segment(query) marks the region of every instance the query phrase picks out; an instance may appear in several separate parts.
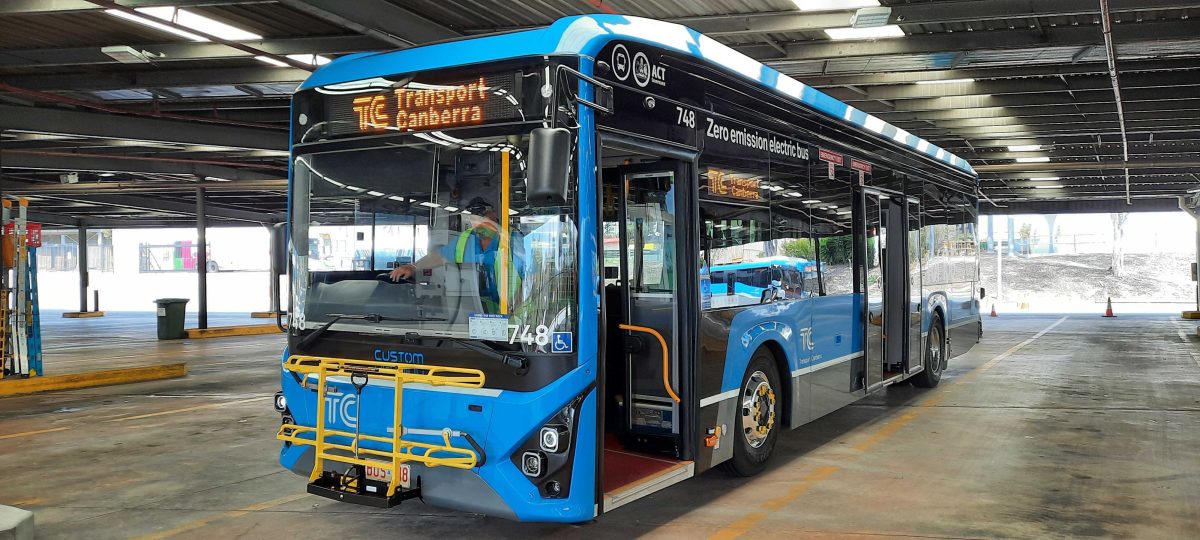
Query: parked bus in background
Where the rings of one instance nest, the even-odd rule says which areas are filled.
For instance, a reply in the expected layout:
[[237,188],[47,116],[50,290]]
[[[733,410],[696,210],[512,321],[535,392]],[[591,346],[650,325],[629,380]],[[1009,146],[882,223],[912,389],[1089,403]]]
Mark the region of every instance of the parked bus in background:
[[[981,332],[976,285],[977,176],[965,161],[917,137],[859,111],[683,26],[635,17],[594,15],[565,18],[548,27],[339,59],[316,71],[294,96],[292,117],[290,328],[276,407],[282,414],[280,463],[308,479],[308,491],[341,501],[387,507],[418,496],[427,504],[527,521],[583,522],[718,465],[739,476],[762,471],[782,433],[900,381],[935,387],[948,359],[970,348]],[[331,238],[347,238],[343,253],[312,253],[316,228]],[[321,259],[362,258],[361,268],[331,270]]]

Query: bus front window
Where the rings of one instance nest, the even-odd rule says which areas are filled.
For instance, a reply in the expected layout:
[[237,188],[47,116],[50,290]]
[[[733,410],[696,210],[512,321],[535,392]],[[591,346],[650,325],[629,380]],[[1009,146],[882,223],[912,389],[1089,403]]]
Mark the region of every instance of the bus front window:
[[436,335],[520,344],[528,351],[551,352],[536,336],[574,331],[577,288],[577,237],[571,201],[565,207],[531,208],[525,201],[525,173],[528,136],[514,135],[461,139],[439,132],[417,135],[403,143],[368,149],[305,154],[296,157],[293,203],[293,238],[309,238],[308,242],[295,242],[293,289],[297,328],[314,329],[340,315],[375,316],[371,323],[347,317],[338,324],[353,324],[355,332]]

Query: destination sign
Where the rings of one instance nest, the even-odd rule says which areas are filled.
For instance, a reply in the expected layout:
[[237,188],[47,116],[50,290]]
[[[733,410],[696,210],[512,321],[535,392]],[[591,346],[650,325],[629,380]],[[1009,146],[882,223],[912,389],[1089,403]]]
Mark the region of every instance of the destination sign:
[[402,130],[421,130],[483,124],[486,104],[495,96],[486,78],[482,76],[472,82],[458,85],[409,85],[387,93],[356,97],[352,101],[359,132],[381,131],[391,128]]
[[318,88],[302,97],[296,120],[307,140],[415,131],[429,131],[507,122],[536,120],[544,116],[545,100],[540,94],[541,74],[537,71],[526,72],[516,69],[507,71],[442,76],[435,74],[407,78],[397,76],[395,83],[388,78],[379,78]]
[[756,177],[749,177],[710,167],[707,171],[708,186],[710,195],[753,201],[759,201],[763,200],[760,188],[760,179]]

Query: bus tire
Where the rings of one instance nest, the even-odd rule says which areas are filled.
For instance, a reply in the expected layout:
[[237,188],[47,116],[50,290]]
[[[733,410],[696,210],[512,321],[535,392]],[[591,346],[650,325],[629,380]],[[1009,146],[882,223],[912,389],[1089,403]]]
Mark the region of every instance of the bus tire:
[[771,354],[766,348],[760,348],[753,356],[742,379],[734,430],[729,438],[734,447],[733,458],[721,464],[722,468],[731,475],[747,477],[760,473],[764,468],[772,452],[782,425],[781,407],[784,400],[780,392],[782,388],[776,366]]
[[929,332],[925,341],[923,356],[923,363],[924,369],[912,379],[915,386],[926,388],[934,388],[939,384],[943,370],[946,365],[946,354],[947,348],[945,336],[945,326],[940,312],[934,311],[932,318]]

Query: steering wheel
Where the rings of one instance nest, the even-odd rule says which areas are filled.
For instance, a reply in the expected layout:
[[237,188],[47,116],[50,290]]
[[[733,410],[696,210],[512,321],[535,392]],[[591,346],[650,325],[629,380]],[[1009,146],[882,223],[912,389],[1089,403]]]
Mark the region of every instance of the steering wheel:
[[408,283],[414,283],[414,281],[411,277],[407,278],[402,278],[394,281],[391,277],[390,272],[387,272],[376,275],[375,278],[378,281],[383,282],[391,284]]

